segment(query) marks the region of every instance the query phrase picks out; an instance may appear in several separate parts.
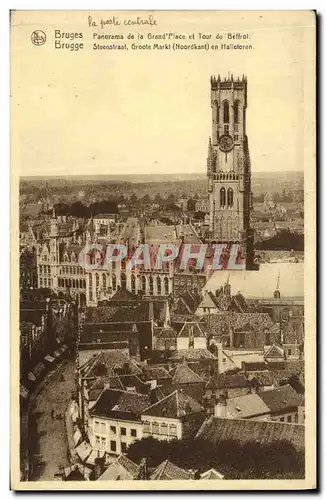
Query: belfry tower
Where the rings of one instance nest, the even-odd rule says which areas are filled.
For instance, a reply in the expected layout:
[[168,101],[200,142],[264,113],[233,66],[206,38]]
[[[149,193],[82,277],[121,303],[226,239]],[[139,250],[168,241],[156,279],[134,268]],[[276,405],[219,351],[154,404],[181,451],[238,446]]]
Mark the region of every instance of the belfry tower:
[[253,232],[250,227],[250,217],[252,205],[251,184],[251,169],[248,142],[246,131],[247,88],[247,77],[234,79],[232,75],[223,81],[219,75],[211,78],[212,137],[209,138],[207,168],[209,199],[209,211],[210,215],[209,224],[210,240],[217,242],[242,243],[245,254],[247,268],[252,267],[253,253]]

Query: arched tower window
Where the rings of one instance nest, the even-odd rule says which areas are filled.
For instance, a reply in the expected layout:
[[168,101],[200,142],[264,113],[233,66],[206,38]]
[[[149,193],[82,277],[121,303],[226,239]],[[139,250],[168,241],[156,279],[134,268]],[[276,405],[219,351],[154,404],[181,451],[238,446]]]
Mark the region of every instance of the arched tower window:
[[107,275],[103,274],[102,278],[103,286],[104,291],[106,288],[106,276]]
[[226,202],[226,194],[225,189],[223,186],[220,190],[220,206],[223,207],[225,206]]
[[235,102],[234,105],[234,123],[237,124],[239,123],[239,102]]
[[121,287],[124,291],[126,288],[126,274],[122,273],[121,276]]
[[146,280],[145,276],[142,276],[141,280],[142,284],[142,290],[146,292]]
[[169,293],[169,281],[167,277],[165,277],[164,280],[164,290],[166,295],[170,294]]
[[131,289],[132,293],[136,293],[136,280],[134,274],[132,274],[131,277]]
[[112,286],[113,290],[116,290],[117,283],[116,276],[115,274],[112,274]]
[[159,275],[157,278],[157,291],[158,295],[161,295],[161,278]]
[[223,122],[225,123],[229,123],[229,104],[226,100],[223,104]]
[[149,291],[150,295],[153,295],[153,279],[151,275],[149,278]]
[[217,101],[214,102],[216,117],[216,123],[219,123],[219,106]]
[[97,273],[95,274],[96,280],[96,290],[98,290],[99,286],[99,274]]
[[230,208],[231,207],[233,206],[233,190],[232,188],[228,188],[227,195],[227,204]]

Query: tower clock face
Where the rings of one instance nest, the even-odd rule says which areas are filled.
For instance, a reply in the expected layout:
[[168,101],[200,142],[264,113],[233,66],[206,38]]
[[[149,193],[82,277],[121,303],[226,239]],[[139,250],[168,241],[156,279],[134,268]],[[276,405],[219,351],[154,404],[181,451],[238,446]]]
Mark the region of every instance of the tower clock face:
[[229,135],[222,135],[220,138],[219,143],[220,149],[223,151],[229,151],[232,149],[233,145],[233,140],[231,136]]

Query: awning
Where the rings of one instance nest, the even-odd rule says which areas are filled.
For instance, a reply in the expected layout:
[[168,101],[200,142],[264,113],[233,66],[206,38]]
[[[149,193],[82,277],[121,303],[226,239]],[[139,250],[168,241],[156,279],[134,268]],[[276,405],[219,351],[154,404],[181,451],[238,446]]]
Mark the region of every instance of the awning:
[[46,355],[44,358],[45,360],[51,363],[55,361],[55,358],[49,355]]
[[69,348],[68,347],[66,344],[62,344],[64,345],[61,347],[63,347],[65,351]]
[[74,402],[71,406],[70,408],[70,412],[71,418],[74,424],[76,422],[79,416],[79,410],[78,406],[76,402]]
[[53,356],[56,358],[59,358],[60,357],[62,353],[58,350],[57,350],[53,352]]
[[81,460],[84,462],[88,456],[89,456],[92,451],[92,448],[90,444],[85,441],[84,441],[78,445],[75,449],[76,452]]
[[36,379],[35,375],[31,372],[29,372],[28,375],[28,379],[31,381],[35,382],[36,380]]
[[20,396],[24,398],[25,399],[29,398],[28,397],[29,391],[22,385],[20,385]]
[[80,430],[79,431],[78,427],[74,433],[73,438],[75,445],[76,447],[79,444],[82,438],[82,436]]
[[40,375],[41,375],[41,374],[45,369],[45,367],[43,363],[40,362],[34,367],[33,372],[36,377]]
[[62,353],[64,353],[66,349],[65,349],[62,347],[64,346],[60,347],[59,351]]

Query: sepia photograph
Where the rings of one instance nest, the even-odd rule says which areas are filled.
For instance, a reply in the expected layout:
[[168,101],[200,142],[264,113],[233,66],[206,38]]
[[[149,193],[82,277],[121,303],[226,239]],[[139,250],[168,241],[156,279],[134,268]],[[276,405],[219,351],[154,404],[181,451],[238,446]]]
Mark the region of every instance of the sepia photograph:
[[11,187],[12,191],[11,394],[11,488],[15,490],[197,490],[316,489],[316,448],[315,197],[315,14],[311,11],[148,11],[15,11],[11,13]]

